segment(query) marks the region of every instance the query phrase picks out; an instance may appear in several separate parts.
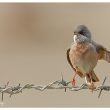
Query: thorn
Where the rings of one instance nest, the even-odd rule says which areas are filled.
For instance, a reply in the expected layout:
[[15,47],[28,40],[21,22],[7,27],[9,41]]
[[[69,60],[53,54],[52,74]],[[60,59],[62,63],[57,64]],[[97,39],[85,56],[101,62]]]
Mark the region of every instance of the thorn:
[[2,91],[2,103],[4,99],[4,93]]
[[[102,84],[102,86],[103,86],[107,78],[106,75]],[[100,98],[101,94],[103,89],[101,89],[99,93],[98,98]]]
[[65,91],[66,93],[66,89],[65,87]]
[[[63,74],[61,73],[62,85],[65,86],[67,85],[66,81],[64,81],[63,76]],[[65,89],[65,93],[67,88],[63,88]]]
[[6,85],[7,87],[9,84],[9,80]]
[[61,78],[63,82],[63,74],[61,72]]
[[21,83],[20,85],[20,82],[18,86],[20,87]]

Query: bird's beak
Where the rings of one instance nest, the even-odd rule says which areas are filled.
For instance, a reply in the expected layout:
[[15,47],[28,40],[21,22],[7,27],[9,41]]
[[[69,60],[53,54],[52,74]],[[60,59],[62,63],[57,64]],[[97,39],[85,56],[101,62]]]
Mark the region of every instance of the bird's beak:
[[73,37],[73,39],[77,37],[78,35],[78,33],[76,32],[74,32]]
[[79,33],[78,32],[74,32],[74,35],[78,35]]
[[75,36],[76,37],[80,34],[78,32],[74,32],[73,37]]

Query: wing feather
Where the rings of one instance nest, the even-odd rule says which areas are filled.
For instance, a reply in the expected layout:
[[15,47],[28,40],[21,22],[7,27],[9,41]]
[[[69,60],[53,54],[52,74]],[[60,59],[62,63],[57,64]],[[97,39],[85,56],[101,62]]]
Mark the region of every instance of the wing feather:
[[84,77],[83,73],[79,71],[79,69],[78,68],[74,68],[70,59],[69,52],[70,52],[70,48],[69,48],[66,53],[67,57],[67,60],[70,65],[73,69],[80,77]]
[[72,64],[69,56],[70,49],[71,48],[67,49],[66,56],[67,54],[67,60],[70,65],[73,69],[75,69]]
[[101,46],[103,45],[95,44],[97,53],[98,53],[98,60],[104,60],[110,63],[110,51],[108,51],[105,47]]

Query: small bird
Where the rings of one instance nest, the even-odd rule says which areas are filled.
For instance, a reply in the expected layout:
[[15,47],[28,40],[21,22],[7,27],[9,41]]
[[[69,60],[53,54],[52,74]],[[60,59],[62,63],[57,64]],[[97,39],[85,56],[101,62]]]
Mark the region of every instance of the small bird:
[[76,82],[75,79],[76,75],[78,74],[81,78],[85,78],[86,84],[88,85],[89,89],[95,90],[94,89],[96,88],[94,84],[94,83],[99,81],[99,79],[96,75],[94,71],[95,66],[96,67],[98,60],[104,60],[110,63],[110,50],[109,52],[106,48],[99,44],[93,41],[92,38],[91,32],[89,30],[85,25],[79,25],[75,30],[73,36],[73,42],[71,46],[67,51],[67,59],[73,70],[74,70],[75,74],[72,80],[72,84],[74,87]]

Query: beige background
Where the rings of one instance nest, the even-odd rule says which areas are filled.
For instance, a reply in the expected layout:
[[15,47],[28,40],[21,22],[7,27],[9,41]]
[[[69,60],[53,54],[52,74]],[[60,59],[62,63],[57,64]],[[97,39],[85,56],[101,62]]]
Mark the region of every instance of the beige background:
[[[92,33],[93,39],[98,42],[102,44],[110,50],[110,4],[74,4],[76,3],[66,4],[58,3],[52,4],[43,4],[37,3],[31,4],[27,4],[0,4],[0,86],[4,85],[8,81],[10,81],[10,85],[17,85],[19,82],[23,85],[28,83],[32,83],[40,85],[44,85],[55,80],[60,79],[61,75],[61,71],[63,74],[65,79],[69,81],[73,77],[73,72],[70,66],[67,62],[66,57],[66,53],[65,55],[67,49],[70,45],[72,41],[72,34],[75,27],[80,24],[84,24],[88,26]],[[43,92],[32,90],[24,90],[22,94],[13,95],[10,99],[6,93],[4,98],[5,103],[4,107],[110,107],[110,92],[103,91],[100,99],[97,98],[99,92],[95,92],[92,94],[89,90],[76,92],[67,91],[66,93],[62,90],[46,90]],[[100,79],[99,85],[101,84],[105,76],[109,77],[108,78],[106,84],[110,85],[110,65],[104,61],[100,61],[95,69],[96,72]],[[77,84],[82,84],[85,80],[77,77]]]

